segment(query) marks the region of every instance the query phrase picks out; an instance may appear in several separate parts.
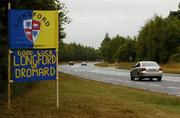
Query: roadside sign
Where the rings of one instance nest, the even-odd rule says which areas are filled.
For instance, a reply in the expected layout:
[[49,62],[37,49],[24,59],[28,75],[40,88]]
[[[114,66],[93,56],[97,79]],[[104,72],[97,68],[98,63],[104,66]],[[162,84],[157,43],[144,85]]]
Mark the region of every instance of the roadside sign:
[[38,80],[55,80],[56,78],[56,53],[55,49],[46,49],[42,50],[35,49],[37,50],[14,50],[12,54],[13,61],[12,66],[12,78],[14,81],[15,82],[24,82]]
[[9,19],[8,17],[9,23],[8,25],[9,29],[9,48],[12,50],[13,62],[12,66],[13,70],[12,74],[12,79],[16,82],[23,82],[37,80],[54,80],[58,77],[56,76],[57,72],[58,42],[58,12],[55,10],[45,11],[41,10],[19,10],[11,9],[13,10],[9,10]]
[[56,80],[56,106],[59,107],[59,100],[58,67],[58,29],[59,25],[58,20],[58,11],[56,10],[21,10],[11,9],[11,4],[9,1],[8,6],[8,38],[9,42],[8,59],[8,108],[11,108],[11,84],[14,82],[25,82],[37,80]]

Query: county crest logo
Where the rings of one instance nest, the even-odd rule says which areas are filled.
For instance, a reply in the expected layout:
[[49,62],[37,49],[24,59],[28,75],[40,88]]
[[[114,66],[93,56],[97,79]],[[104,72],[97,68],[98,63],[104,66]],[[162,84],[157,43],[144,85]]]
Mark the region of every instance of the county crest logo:
[[29,20],[25,20],[23,21],[23,25],[24,31],[26,36],[30,41],[35,42],[39,35],[40,31],[40,27],[41,23],[38,21],[33,20],[31,19],[27,19]]

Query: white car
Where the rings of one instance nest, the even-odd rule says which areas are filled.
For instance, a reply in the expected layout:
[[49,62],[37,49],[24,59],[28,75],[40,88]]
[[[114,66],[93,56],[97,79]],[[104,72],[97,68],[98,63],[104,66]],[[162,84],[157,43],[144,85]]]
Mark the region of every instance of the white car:
[[86,66],[88,64],[86,63],[88,62],[85,61],[81,62],[82,67],[83,66]]
[[142,80],[144,78],[149,78],[151,81],[153,78],[157,78],[158,81],[161,81],[162,79],[162,74],[163,74],[162,70],[158,64],[156,62],[152,61],[141,61],[137,63],[136,63],[134,67],[131,69],[130,74],[131,80],[134,80],[135,78],[139,78],[139,80]]
[[71,61],[70,60],[69,65],[74,65],[74,63],[75,62]]

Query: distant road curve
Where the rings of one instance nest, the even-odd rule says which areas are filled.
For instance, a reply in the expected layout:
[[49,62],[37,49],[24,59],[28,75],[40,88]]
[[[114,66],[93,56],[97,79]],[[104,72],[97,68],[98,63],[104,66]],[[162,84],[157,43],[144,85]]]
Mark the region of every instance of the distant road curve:
[[91,62],[93,63],[88,63],[88,65],[86,66],[81,66],[81,64],[80,63],[73,65],[60,65],[59,68],[59,72],[61,72],[77,76],[81,77],[85,79],[94,80],[117,85],[127,86],[129,87],[142,89],[151,91],[156,92],[166,93],[172,95],[180,96],[180,74],[163,74],[163,77],[161,82],[155,80],[153,81],[146,80],[140,81],[131,81],[130,79],[129,70],[120,69],[116,69],[112,67],[98,67],[93,64],[97,63],[98,62]]

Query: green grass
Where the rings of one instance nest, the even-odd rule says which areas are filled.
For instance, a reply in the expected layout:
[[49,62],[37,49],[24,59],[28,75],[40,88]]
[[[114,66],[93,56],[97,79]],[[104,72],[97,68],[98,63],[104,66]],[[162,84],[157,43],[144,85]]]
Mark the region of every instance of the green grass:
[[104,62],[95,64],[96,66],[103,67],[112,67],[116,66],[115,63],[110,64],[112,63],[110,63]]
[[[132,63],[126,62],[110,63],[105,62],[101,62],[101,63],[94,64],[97,66],[104,67],[114,67],[118,69],[131,69],[134,64],[135,66],[135,64],[133,61]],[[180,63],[168,63],[166,64],[162,64],[160,65],[163,71],[163,72],[167,73],[171,73],[180,74]]]
[[88,80],[83,79],[65,74],[60,73],[60,106],[57,110],[56,106],[55,85],[55,81],[42,81],[33,86],[31,90],[19,96],[12,99],[12,109],[10,110],[7,109],[7,104],[1,105],[0,108],[0,118],[16,117],[21,118],[27,117],[25,118],[86,118],[180,118],[180,98],[178,97],[161,94],[125,87],[114,85]]
[[173,73],[180,74],[180,63],[168,63],[160,66],[162,67],[162,68],[164,72],[171,73]]

